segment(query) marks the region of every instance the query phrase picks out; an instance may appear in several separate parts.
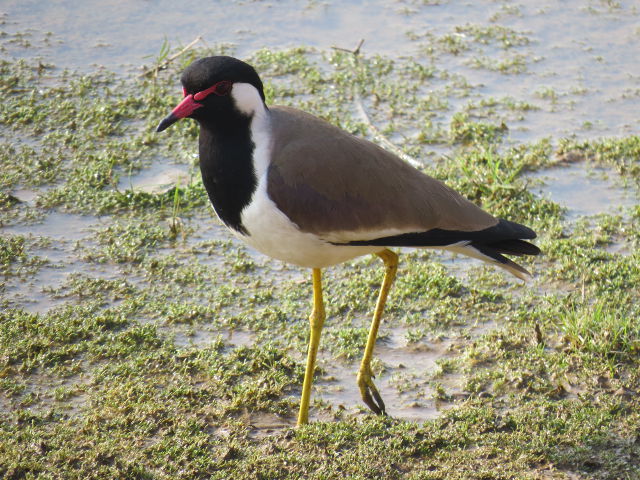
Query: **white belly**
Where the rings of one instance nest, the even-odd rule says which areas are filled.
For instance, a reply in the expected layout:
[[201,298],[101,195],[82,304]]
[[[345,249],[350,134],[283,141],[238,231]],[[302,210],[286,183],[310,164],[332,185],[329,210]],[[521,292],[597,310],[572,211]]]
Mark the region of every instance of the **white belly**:
[[282,213],[268,197],[266,191],[266,179],[264,175],[260,180],[251,202],[243,211],[241,217],[242,223],[250,235],[237,234],[239,238],[260,252],[273,258],[304,267],[315,268],[321,268],[337,264],[356,257],[382,250],[380,246],[338,246],[325,241],[313,234],[303,232]]

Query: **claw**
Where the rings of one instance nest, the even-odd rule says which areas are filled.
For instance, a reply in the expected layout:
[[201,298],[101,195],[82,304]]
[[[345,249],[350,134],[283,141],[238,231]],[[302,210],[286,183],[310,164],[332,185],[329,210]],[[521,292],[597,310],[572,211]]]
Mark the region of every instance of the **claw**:
[[377,404],[378,410],[373,409],[375,413],[381,415],[386,415],[386,408],[381,396],[378,391],[376,387],[372,384],[370,387],[370,392],[373,396],[373,398],[376,404]]
[[368,371],[363,371],[361,370],[358,375],[358,384],[361,394],[361,396],[364,402],[375,414],[382,415],[386,415],[386,410],[385,405],[372,379],[373,375]]

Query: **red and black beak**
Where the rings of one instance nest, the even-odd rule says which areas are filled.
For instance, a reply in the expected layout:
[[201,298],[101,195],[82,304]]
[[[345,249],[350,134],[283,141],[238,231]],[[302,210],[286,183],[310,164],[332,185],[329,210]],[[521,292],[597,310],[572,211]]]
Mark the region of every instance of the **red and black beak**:
[[171,113],[160,122],[156,130],[157,132],[161,132],[182,118],[188,117],[190,115],[197,109],[203,106],[201,103],[196,102],[193,95],[187,95],[184,91],[185,95],[182,101],[173,109]]

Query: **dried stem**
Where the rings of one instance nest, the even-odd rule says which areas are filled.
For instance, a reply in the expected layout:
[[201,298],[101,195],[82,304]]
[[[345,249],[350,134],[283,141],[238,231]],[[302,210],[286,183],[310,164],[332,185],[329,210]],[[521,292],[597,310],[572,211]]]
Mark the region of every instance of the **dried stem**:
[[198,36],[181,50],[154,67],[148,70],[146,70],[139,76],[156,76],[159,71],[167,68],[171,62],[185,53],[189,50],[196,44],[201,41],[203,41],[202,36]]
[[358,44],[356,48],[354,50],[346,49],[341,47],[333,46],[330,48],[337,50],[342,51],[353,54],[355,56],[359,55],[360,51],[361,48],[365,41],[365,39],[361,39]]
[[[360,95],[354,87],[354,99],[357,107],[362,118],[365,122],[376,140],[403,160],[415,167],[420,167],[424,164],[407,154],[383,135],[381,131],[373,124],[363,104]],[[357,47],[353,50],[335,46],[330,47],[336,50],[342,51],[353,54],[357,61],[361,48],[364,43],[364,39],[361,39]]]
[[355,96],[355,102],[361,116],[377,141],[395,154],[403,160],[415,167],[421,167],[423,164],[411,156],[407,154],[401,149],[384,136],[382,132],[373,124],[363,104],[359,94],[356,91]]

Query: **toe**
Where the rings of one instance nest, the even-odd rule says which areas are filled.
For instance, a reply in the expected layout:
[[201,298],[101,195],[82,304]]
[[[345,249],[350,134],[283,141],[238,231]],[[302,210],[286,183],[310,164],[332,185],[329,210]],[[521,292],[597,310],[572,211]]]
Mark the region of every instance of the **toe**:
[[370,372],[364,372],[360,371],[358,375],[358,384],[363,402],[375,413],[379,415],[386,415],[385,405],[372,379]]

